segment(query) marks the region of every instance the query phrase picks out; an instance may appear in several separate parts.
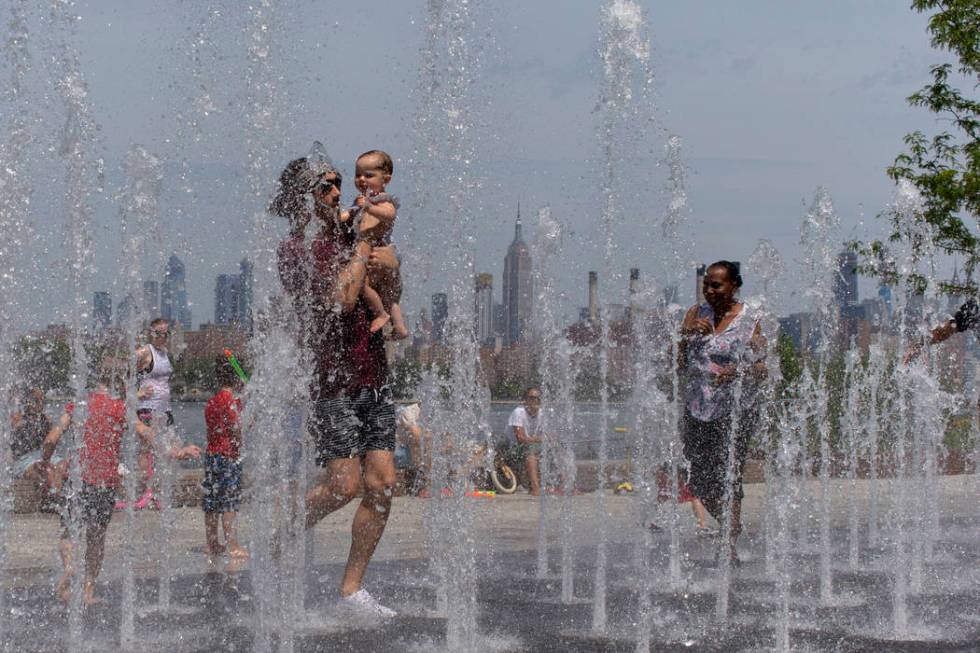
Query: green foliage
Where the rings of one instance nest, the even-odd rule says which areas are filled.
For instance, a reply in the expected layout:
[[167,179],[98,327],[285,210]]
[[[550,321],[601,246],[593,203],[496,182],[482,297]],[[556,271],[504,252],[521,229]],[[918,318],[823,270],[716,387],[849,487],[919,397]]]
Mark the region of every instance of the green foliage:
[[[892,224],[891,241],[902,241],[911,245],[914,253],[920,253],[927,247],[935,246],[939,251],[958,256],[963,261],[967,278],[971,279],[980,257],[974,222],[980,214],[980,103],[974,97],[980,78],[980,0],[914,0],[911,7],[918,12],[935,11],[929,22],[932,46],[954,54],[959,63],[935,65],[931,68],[932,81],[907,99],[911,105],[928,109],[949,126],[947,130],[930,137],[918,131],[905,136],[906,151],[897,157],[886,173],[895,181],[905,180],[913,184],[921,193],[924,203],[922,215],[910,217],[893,211],[886,214]],[[852,243],[854,249],[862,252],[870,261],[861,266],[866,273],[887,273],[876,261],[881,259],[885,245],[877,241],[868,245]],[[956,283],[948,280],[940,283],[942,291],[953,293],[976,292],[974,282]],[[963,76],[969,89],[966,94],[954,86],[956,73]],[[913,285],[923,286],[924,278],[912,278]],[[974,221],[964,221],[968,214]]]
[[972,451],[975,446],[972,422],[975,416],[972,412],[966,414],[953,416],[950,420],[946,431],[944,437],[943,443],[944,447],[950,450],[957,449],[964,451]]
[[831,353],[824,370],[823,380],[826,385],[826,390],[828,394],[827,418],[830,428],[830,440],[833,447],[841,446],[841,418],[850,383],[854,382],[854,378],[848,378],[846,362],[844,351],[836,347]]
[[70,392],[70,378],[71,352],[68,343],[62,340],[55,341],[28,336],[21,339],[15,347],[15,356],[18,379],[25,385],[41,388],[45,393],[53,391],[64,394]]
[[197,357],[193,358],[181,357],[174,362],[174,373],[172,379],[172,391],[178,395],[186,393],[193,389],[197,389],[209,393],[218,391],[215,372],[215,360],[211,357]]
[[791,337],[781,331],[778,336],[776,349],[779,359],[781,378],[777,391],[777,397],[783,397],[790,394],[802,375],[803,371],[803,362],[800,355],[795,346]]
[[392,386],[394,398],[400,400],[406,400],[415,398],[418,386],[422,378],[423,370],[421,364],[415,361],[404,358],[395,361],[392,365],[390,370],[392,381]]
[[528,384],[527,380],[522,377],[511,376],[490,387],[491,399],[505,401],[512,400],[514,401],[522,399],[525,388]]

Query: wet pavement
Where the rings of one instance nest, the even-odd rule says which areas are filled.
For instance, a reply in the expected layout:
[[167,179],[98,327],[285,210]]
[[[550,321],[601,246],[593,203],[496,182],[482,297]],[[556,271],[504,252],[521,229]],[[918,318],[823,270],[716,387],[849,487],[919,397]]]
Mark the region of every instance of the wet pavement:
[[[469,500],[476,518],[479,622],[478,649],[505,651],[635,651],[638,621],[649,619],[652,651],[772,651],[779,612],[775,579],[766,573],[765,542],[760,520],[762,486],[748,486],[746,534],[739,545],[742,566],[732,571],[728,625],[721,627],[715,619],[716,539],[696,535],[686,505],[681,514],[682,583],[673,589],[666,585],[668,535],[656,534],[649,555],[651,574],[650,611],[642,614],[635,547],[637,518],[630,497],[606,496],[610,517],[608,623],[604,633],[592,632],[592,575],[597,535],[589,520],[595,498],[588,495],[571,498],[576,514],[574,600],[562,603],[559,542],[549,548],[550,574],[536,579],[538,503],[527,495]],[[209,564],[201,551],[202,523],[200,511],[179,508],[171,552],[174,563],[171,611],[155,612],[159,585],[155,559],[157,514],[140,514],[135,535],[139,548],[135,626],[138,651],[382,651],[439,649],[446,638],[446,617],[437,611],[437,585],[425,558],[423,520],[424,499],[398,498],[391,523],[366,580],[366,588],[400,613],[391,622],[353,621],[336,608],[336,588],[349,540],[350,507],[328,518],[316,529],[315,562],[309,570],[303,611],[290,620],[261,625],[263,616],[249,563],[239,565],[227,560]],[[864,527],[858,565],[852,568],[847,559],[847,513],[842,492],[834,496],[833,600],[820,603],[816,522],[802,541],[794,535],[791,562],[790,634],[795,651],[980,651],[980,513],[976,477],[942,478],[940,529],[931,558],[924,562],[921,588],[908,591],[909,630],[899,642],[892,634],[893,557],[884,518],[881,546],[868,547]],[[118,562],[124,536],[122,519],[114,519],[99,593],[106,603],[86,610],[81,640],[69,646],[67,613],[52,597],[51,588],[58,566],[55,551],[57,518],[32,514],[15,518],[8,542],[8,610],[0,651],[120,650],[121,590]],[[557,501],[550,501],[551,517],[557,517]],[[247,540],[250,529],[246,514],[242,521]]]

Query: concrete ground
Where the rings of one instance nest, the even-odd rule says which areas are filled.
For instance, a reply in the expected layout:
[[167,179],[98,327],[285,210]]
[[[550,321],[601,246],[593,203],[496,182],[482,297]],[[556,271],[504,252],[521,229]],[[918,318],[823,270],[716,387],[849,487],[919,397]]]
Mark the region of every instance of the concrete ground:
[[[595,547],[600,535],[595,519],[596,495],[571,496],[576,570],[575,602],[561,605],[555,579],[560,551],[556,518],[562,497],[547,497],[550,573],[546,579],[534,579],[540,500],[523,494],[466,500],[477,550],[481,648],[503,650],[634,650],[637,624],[652,619],[656,650],[772,650],[774,581],[766,574],[762,514],[764,484],[747,485],[743,511],[746,533],[740,546],[744,567],[733,571],[731,619],[726,629],[710,626],[715,605],[713,542],[695,536],[690,508],[682,506],[680,528],[684,552],[684,588],[663,588],[667,535],[655,535],[650,553],[655,588],[652,613],[638,613],[634,561],[642,558],[631,545],[642,540],[638,525],[654,520],[666,526],[665,514],[640,514],[635,496],[604,495],[606,534],[610,544],[609,628],[598,637],[591,632]],[[794,502],[794,541],[792,631],[802,650],[864,650],[864,646],[885,646],[884,650],[980,650],[980,506],[980,479],[976,476],[942,477],[937,484],[941,530],[932,559],[925,565],[926,581],[909,600],[912,629],[903,637],[889,636],[892,552],[889,544],[896,488],[890,480],[879,485],[882,545],[868,547],[866,519],[870,482],[859,480],[856,493],[862,540],[860,568],[846,570],[850,485],[837,479],[832,482],[831,511],[833,524],[834,588],[839,603],[809,605],[814,601],[819,484],[809,480],[801,501]],[[425,506],[442,500],[398,497],[365,586],[390,599],[403,614],[391,625],[366,627],[322,627],[296,636],[295,650],[388,650],[393,638],[420,651],[439,646],[446,636],[446,615],[439,613],[425,546]],[[6,557],[2,578],[11,594],[13,626],[0,639],[10,650],[68,650],[63,630],[65,616],[49,594],[59,567],[56,549],[59,528],[57,516],[6,514]],[[208,561],[203,554],[203,520],[201,510],[178,507],[169,548],[176,601],[201,596],[211,579],[237,577],[254,584],[255,572]],[[329,608],[348,545],[353,504],[323,520],[314,531],[315,575],[309,582],[306,608],[312,615]],[[110,600],[91,630],[111,638],[118,627],[119,564],[126,536],[125,519],[118,513],[111,524],[100,590]],[[152,602],[159,573],[159,513],[141,511],[136,520],[137,566],[142,600]],[[222,598],[238,617],[217,644],[199,649],[162,637],[165,650],[251,650],[257,646],[255,623],[240,619],[257,605],[250,591]],[[190,625],[149,619],[137,627],[154,634],[215,629],[207,617]],[[246,508],[242,515],[242,540],[247,543],[259,529]],[[40,648],[30,648],[32,633],[47,632]],[[908,487],[907,496],[914,497],[921,488]]]

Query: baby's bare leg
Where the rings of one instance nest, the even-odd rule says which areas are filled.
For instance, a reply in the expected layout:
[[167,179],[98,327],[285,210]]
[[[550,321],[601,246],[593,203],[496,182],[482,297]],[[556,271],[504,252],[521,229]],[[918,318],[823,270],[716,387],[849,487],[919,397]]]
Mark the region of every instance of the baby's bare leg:
[[393,306],[400,302],[402,291],[402,284],[400,274],[398,270],[385,269],[378,269],[369,271],[367,282],[379,293],[386,312],[391,312]]
[[399,304],[396,303],[391,305],[390,312],[393,330],[392,339],[402,339],[407,338],[410,334],[404,319],[404,317]]
[[384,310],[390,315],[392,327],[391,339],[404,339],[410,335],[399,304],[402,292],[402,285],[400,275],[397,270],[385,270],[370,276],[369,281],[373,288],[377,288]]
[[388,323],[391,317],[385,308],[380,295],[369,285],[366,282],[362,289],[361,296],[368,305],[370,311],[374,317],[371,321],[370,326],[370,330],[373,334],[382,328]]

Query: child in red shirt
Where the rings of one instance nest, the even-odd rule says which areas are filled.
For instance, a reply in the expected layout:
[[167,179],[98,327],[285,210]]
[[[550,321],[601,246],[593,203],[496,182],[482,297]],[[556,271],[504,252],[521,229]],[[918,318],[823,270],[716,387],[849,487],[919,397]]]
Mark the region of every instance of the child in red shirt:
[[[102,364],[95,387],[88,397],[87,417],[83,426],[83,445],[79,454],[81,485],[77,492],[68,487],[68,500],[62,515],[62,531],[59,549],[65,570],[57,588],[58,597],[67,602],[70,596],[70,584],[73,573],[72,561],[74,549],[71,537],[71,523],[73,519],[80,519],[86,541],[85,570],[83,601],[87,605],[99,602],[94,593],[95,583],[102,566],[106,533],[113,513],[117,490],[120,485],[119,467],[121,442],[127,430],[125,394],[125,363],[109,357]],[[139,420],[135,420],[135,433],[144,445],[151,446],[154,436],[153,429]],[[192,445],[170,451],[170,455],[178,459],[199,457],[201,449]],[[45,442],[44,455],[48,457],[67,428],[53,430]]]
[[[235,522],[240,503],[241,467],[239,456],[241,441],[241,431],[240,416],[242,405],[239,395],[242,383],[229,361],[223,357],[216,359],[216,376],[220,390],[206,403],[205,418],[207,429],[207,452],[205,458],[205,474],[203,482],[202,508],[205,516],[206,540],[206,552],[210,557],[227,552],[232,558],[248,558],[248,552],[238,544]],[[226,542],[224,548],[218,541],[218,529],[219,513]]]

